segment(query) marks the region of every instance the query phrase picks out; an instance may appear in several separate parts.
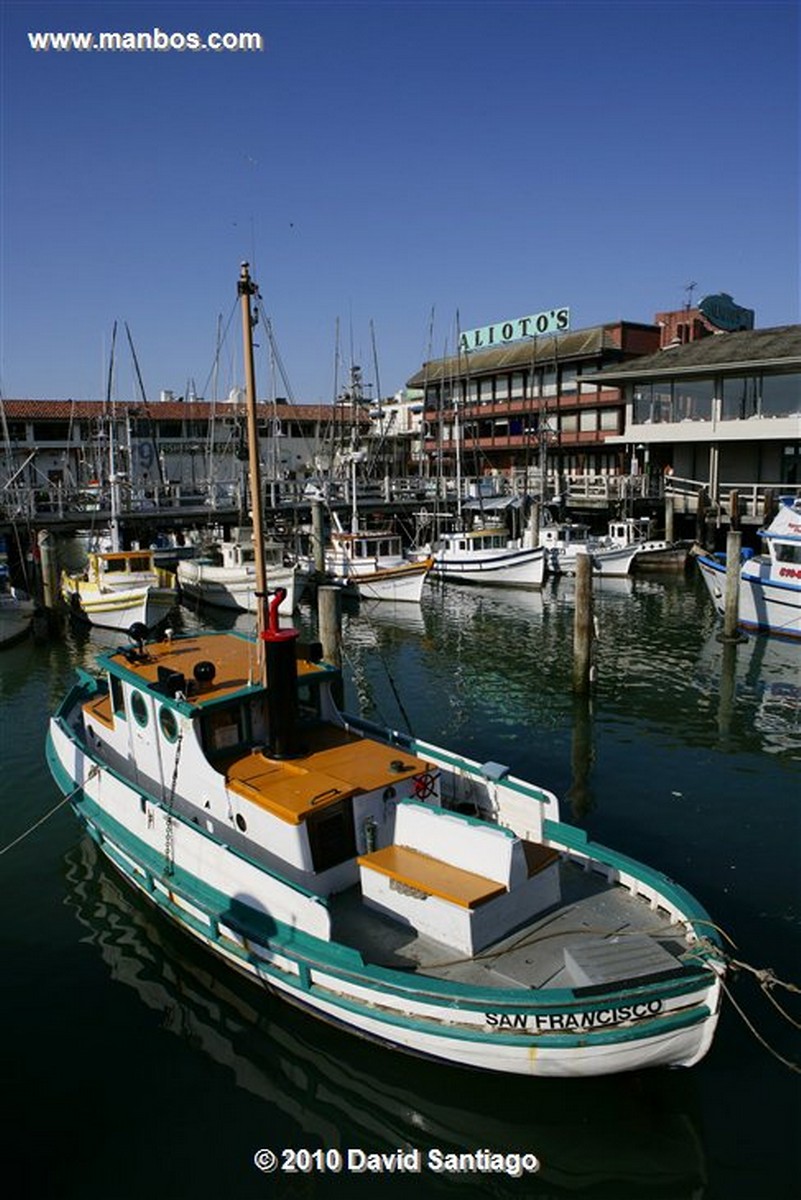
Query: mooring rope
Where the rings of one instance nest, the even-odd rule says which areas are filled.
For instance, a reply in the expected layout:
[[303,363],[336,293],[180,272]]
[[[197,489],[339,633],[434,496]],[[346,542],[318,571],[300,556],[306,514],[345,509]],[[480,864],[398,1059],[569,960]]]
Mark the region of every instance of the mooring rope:
[[79,792],[83,789],[84,785],[99,772],[100,768],[96,763],[91,769],[84,783],[77,786],[31,826],[16,838],[0,850],[0,857],[24,840],[74,797]]

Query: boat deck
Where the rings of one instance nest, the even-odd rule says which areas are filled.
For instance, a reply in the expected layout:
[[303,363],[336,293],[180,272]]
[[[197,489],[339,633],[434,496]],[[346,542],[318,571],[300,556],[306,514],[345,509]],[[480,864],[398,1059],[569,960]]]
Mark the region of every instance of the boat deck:
[[[562,901],[531,923],[469,959],[449,947],[364,906],[358,886],[331,898],[333,937],[358,950],[369,963],[465,984],[504,989],[568,988],[587,983],[608,983],[610,978],[626,978],[681,969],[681,956],[687,952],[682,929],[672,925],[664,912],[656,912],[619,885],[610,885],[602,875],[585,871],[574,863],[564,862],[560,865]],[[621,957],[620,938],[630,938],[630,953]],[[603,942],[616,939],[613,954],[605,955]]]

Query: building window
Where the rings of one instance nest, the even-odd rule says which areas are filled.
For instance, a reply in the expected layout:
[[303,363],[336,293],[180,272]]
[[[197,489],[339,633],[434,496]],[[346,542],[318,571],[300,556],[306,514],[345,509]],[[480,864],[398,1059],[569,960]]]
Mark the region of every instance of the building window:
[[650,382],[635,383],[633,390],[633,400],[634,420],[635,424],[661,423],[673,421],[673,406],[672,383],[668,379],[654,383]]
[[574,364],[567,366],[563,366],[560,373],[560,387],[562,391],[575,391],[577,387],[577,368]]
[[495,384],[495,400],[507,400],[509,397],[509,377],[504,375],[496,377]]
[[712,417],[712,408],[714,392],[714,385],[711,379],[674,381],[674,420],[685,421],[710,421]]
[[485,378],[480,380],[480,402],[483,403],[491,402],[493,398],[493,379],[491,378]]
[[726,377],[722,383],[722,395],[721,416],[722,420],[745,420],[758,414],[759,393],[758,376],[744,376],[742,377]]
[[605,432],[620,432],[620,413],[618,409],[602,409],[600,412],[600,429]]
[[801,410],[801,374],[794,374],[762,376],[761,416],[770,417],[776,418],[797,415]]
[[559,420],[559,426],[561,431],[565,433],[572,433],[578,430],[578,413],[568,413],[560,415]]
[[36,442],[49,442],[53,441],[64,442],[69,440],[69,433],[70,427],[68,421],[47,421],[33,423],[33,440]]
[[597,432],[597,410],[592,409],[585,410],[580,413],[579,427],[581,432]]
[[526,377],[523,372],[514,372],[511,377],[511,398],[517,399],[525,397],[525,387]]

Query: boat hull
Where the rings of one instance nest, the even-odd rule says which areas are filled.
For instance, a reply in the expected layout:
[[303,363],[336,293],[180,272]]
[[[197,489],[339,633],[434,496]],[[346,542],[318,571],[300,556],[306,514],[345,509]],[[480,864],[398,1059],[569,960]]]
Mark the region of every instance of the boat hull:
[[72,615],[78,619],[97,627],[125,632],[134,624],[143,624],[150,630],[155,629],[168,618],[177,601],[175,589],[145,586],[124,590],[101,592],[91,588],[64,590],[63,595]]
[[[770,578],[770,561],[752,557],[742,564],[739,575],[738,624],[746,630],[793,639],[801,639],[801,582],[791,579],[781,580]],[[725,610],[726,584],[726,563],[720,559],[700,555],[695,559],[718,615],[723,617]]]
[[[190,559],[179,562],[177,568],[177,577],[182,595],[196,601],[223,609],[256,613],[257,609],[255,572],[242,571],[206,564]],[[268,572],[267,585],[269,590],[283,588],[286,593],[279,610],[282,614],[292,614],[299,598],[297,583],[297,572],[290,568],[277,572]]]
[[8,594],[0,596],[0,649],[10,647],[25,638],[31,631],[35,607],[34,601],[26,597],[18,596],[13,589]]
[[356,588],[360,597],[366,600],[399,603],[419,603],[422,597],[423,588],[428,571],[428,565],[407,564],[394,568],[389,568],[369,573],[355,572],[345,578],[347,582]]
[[543,585],[545,573],[545,554],[541,549],[507,549],[499,553],[478,553],[461,557],[457,553],[435,555],[431,573],[432,578],[450,582],[512,588],[538,588]]
[[[327,900],[299,890],[132,784],[82,742],[73,717],[85,694],[76,688],[51,723],[46,750],[51,771],[77,814],[110,862],[174,923],[231,966],[304,1009],[342,1029],[409,1053],[482,1070],[544,1077],[601,1075],[659,1065],[692,1066],[708,1051],[717,1022],[720,993],[719,974],[705,966],[659,976],[584,988],[494,988],[373,965],[354,949],[332,937]],[[590,847],[578,830],[549,821],[549,844],[566,855],[583,854]],[[667,880],[632,875],[629,886],[653,890],[652,905],[675,907],[679,889],[669,896],[662,889]],[[609,851],[608,869],[625,879],[633,864]],[[692,917],[701,920],[703,911],[696,906]]]
[[582,555],[588,555],[591,561],[593,574],[606,577],[624,577],[630,574],[633,563],[637,556],[637,551],[629,547],[622,548],[563,550],[554,547],[548,550],[548,568],[552,573],[571,575],[576,573],[578,558]]

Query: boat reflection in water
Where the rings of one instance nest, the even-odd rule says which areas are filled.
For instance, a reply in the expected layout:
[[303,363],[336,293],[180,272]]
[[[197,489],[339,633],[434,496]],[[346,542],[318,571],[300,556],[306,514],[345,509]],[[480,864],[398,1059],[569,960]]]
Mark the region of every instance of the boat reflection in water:
[[801,758],[801,686],[798,671],[800,659],[798,641],[789,641],[763,634],[750,636],[739,642],[723,642],[716,632],[709,636],[698,659],[696,681],[699,688],[716,708],[721,739],[741,746],[750,744],[769,753]]
[[[406,1060],[367,1043],[354,1043],[223,970],[119,882],[86,836],[67,856],[68,903],[88,933],[87,940],[99,950],[113,980],[134,989],[144,1006],[163,1014],[162,1027],[232,1073],[237,1085],[269,1105],[263,1116],[264,1128],[304,1134],[304,1145],[345,1151],[354,1146],[371,1153],[418,1149],[425,1164],[431,1147],[449,1154],[485,1149],[494,1153],[535,1155],[541,1164],[535,1184],[537,1197],[579,1194],[618,1200],[699,1200],[705,1193],[706,1168],[693,1117],[693,1082],[690,1073],[659,1071],[572,1081],[498,1078],[422,1061]],[[522,1196],[520,1178],[502,1173],[470,1178],[471,1195]],[[460,1176],[433,1176],[424,1169],[420,1178],[458,1184]],[[328,1181],[340,1189],[348,1175]]]

